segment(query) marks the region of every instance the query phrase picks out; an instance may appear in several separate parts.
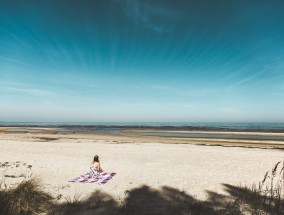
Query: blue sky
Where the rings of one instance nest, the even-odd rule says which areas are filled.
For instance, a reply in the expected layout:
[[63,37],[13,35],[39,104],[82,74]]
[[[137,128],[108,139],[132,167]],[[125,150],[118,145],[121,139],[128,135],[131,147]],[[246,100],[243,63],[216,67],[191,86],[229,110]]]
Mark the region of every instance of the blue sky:
[[250,1],[246,0],[177,0],[173,1],[165,0],[51,0],[47,1],[31,0],[0,0],[0,121],[82,121],[86,122],[107,121],[160,121],[164,122],[235,121],[284,121],[284,2],[279,0]]

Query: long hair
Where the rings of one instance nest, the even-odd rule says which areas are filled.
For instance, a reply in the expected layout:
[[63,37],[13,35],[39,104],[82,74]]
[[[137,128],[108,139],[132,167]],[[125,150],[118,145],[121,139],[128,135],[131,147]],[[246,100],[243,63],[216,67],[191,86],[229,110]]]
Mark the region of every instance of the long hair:
[[99,156],[97,155],[95,155],[93,161],[94,162],[98,162],[99,164]]

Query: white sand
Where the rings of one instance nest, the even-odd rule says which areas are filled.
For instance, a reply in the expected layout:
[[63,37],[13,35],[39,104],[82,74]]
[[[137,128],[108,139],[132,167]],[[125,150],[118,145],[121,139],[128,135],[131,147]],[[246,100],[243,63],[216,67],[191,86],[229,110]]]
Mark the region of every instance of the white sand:
[[[95,190],[99,190],[107,193],[115,198],[119,196],[123,198],[125,191],[133,188],[137,188],[142,185],[147,185],[156,188],[163,186],[169,186],[177,189],[184,190],[189,194],[199,199],[206,199],[206,190],[221,193],[225,193],[221,184],[224,183],[234,185],[258,183],[263,177],[266,171],[270,170],[276,162],[283,160],[284,155],[283,151],[278,150],[266,149],[229,147],[211,146],[201,146],[186,144],[165,144],[152,142],[144,143],[137,141],[136,143],[118,144],[111,141],[95,140],[94,142],[83,140],[80,142],[69,142],[61,140],[57,142],[34,142],[23,140],[8,140],[6,136],[4,139],[0,140],[0,162],[14,162],[19,161],[28,165],[32,165],[31,171],[24,167],[12,168],[5,169],[5,174],[13,175],[19,175],[24,172],[40,177],[45,188],[55,196],[62,194],[64,197],[78,195],[86,196]],[[68,180],[88,171],[90,162],[95,154],[99,155],[103,169],[107,172],[115,172],[118,174],[105,185],[74,183],[67,183]],[[7,178],[6,182],[8,185],[20,179],[13,179]],[[0,168],[2,174],[5,168]]]

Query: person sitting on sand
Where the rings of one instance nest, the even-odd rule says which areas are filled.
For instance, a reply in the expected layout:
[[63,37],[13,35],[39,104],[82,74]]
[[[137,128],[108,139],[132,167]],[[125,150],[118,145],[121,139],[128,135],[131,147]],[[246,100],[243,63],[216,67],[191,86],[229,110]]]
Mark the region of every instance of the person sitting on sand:
[[104,172],[103,171],[100,164],[99,160],[99,156],[97,155],[95,155],[90,167],[91,171],[90,172],[90,176],[92,177],[96,177],[100,175],[100,173]]

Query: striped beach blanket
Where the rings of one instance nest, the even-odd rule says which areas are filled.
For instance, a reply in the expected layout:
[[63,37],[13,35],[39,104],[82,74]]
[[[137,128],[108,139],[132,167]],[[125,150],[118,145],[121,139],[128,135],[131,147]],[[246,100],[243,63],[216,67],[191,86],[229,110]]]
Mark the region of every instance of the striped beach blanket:
[[100,185],[105,184],[117,174],[115,173],[111,172],[113,173],[102,173],[98,176],[94,177],[91,177],[89,173],[88,173],[81,175],[80,176],[70,180],[67,182],[71,182],[88,183],[96,183]]

